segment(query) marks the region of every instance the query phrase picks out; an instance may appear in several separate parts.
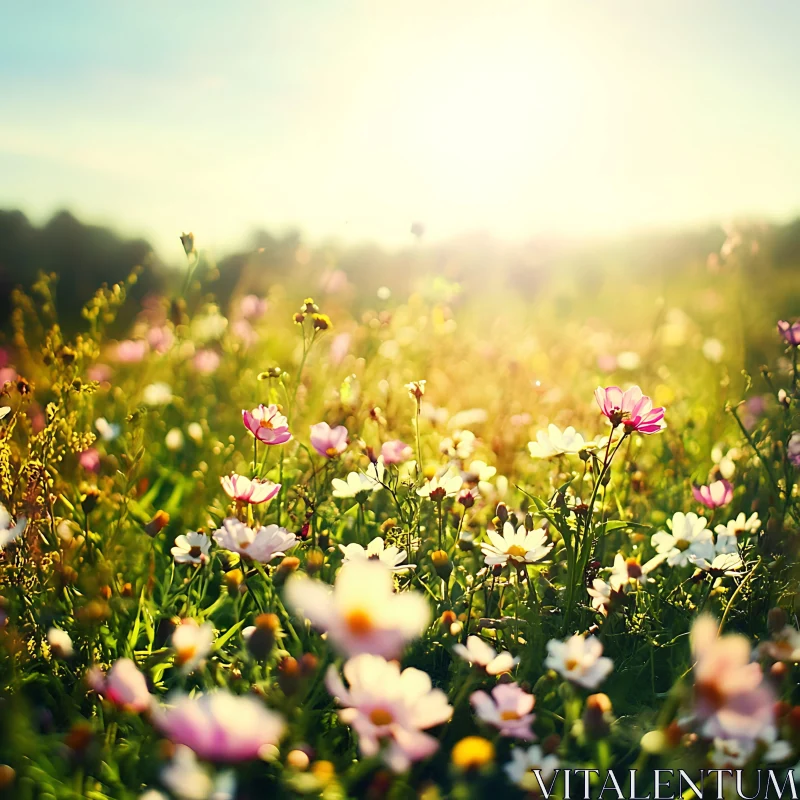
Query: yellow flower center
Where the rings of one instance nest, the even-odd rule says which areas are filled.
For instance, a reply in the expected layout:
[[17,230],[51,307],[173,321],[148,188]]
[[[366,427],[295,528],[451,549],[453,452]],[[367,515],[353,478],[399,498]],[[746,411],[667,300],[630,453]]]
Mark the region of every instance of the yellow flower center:
[[567,671],[572,671],[578,668],[579,664],[579,660],[574,658],[570,658],[565,661],[565,667]]
[[327,456],[332,458],[338,455],[339,453],[338,449],[334,447],[330,447],[326,449],[326,454]]
[[525,548],[519,545],[512,545],[506,551],[507,555],[511,557],[524,558],[527,552]]
[[374,627],[372,619],[369,613],[362,609],[353,609],[345,616],[345,623],[350,633],[358,637],[365,636],[372,632]]
[[272,429],[273,425],[271,419],[261,419],[259,422],[259,427],[267,428],[268,429]]
[[501,712],[500,718],[505,721],[516,720],[520,719],[520,715],[516,711],[512,710],[506,710]]
[[689,541],[682,539],[675,542],[675,546],[678,550],[682,552],[686,550],[691,546]]
[[393,715],[387,709],[377,708],[371,711],[369,715],[370,721],[377,726],[383,726],[391,724],[393,721]]
[[176,660],[178,664],[185,664],[194,658],[196,654],[196,646],[190,645],[178,649],[176,653]]

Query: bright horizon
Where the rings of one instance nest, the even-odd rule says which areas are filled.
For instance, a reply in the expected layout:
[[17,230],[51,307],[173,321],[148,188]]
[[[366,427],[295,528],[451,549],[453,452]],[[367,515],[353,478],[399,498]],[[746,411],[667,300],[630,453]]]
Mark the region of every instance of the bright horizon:
[[221,252],[238,244],[254,226],[277,231],[295,226],[313,239],[372,240],[390,247],[410,241],[410,224],[420,220],[433,241],[476,230],[515,240],[543,234],[581,236],[717,222],[748,215],[785,219],[800,212],[800,161],[796,154],[800,89],[800,6],[785,0],[758,7],[742,0],[697,5],[687,2],[508,2],[490,7],[478,2],[317,3],[310,0],[285,5],[272,2],[192,3],[118,5],[96,2],[5,6],[0,27],[0,208],[20,208],[38,222],[63,207],[85,219],[149,238],[164,259],[176,261],[181,230],[193,230],[200,242]]

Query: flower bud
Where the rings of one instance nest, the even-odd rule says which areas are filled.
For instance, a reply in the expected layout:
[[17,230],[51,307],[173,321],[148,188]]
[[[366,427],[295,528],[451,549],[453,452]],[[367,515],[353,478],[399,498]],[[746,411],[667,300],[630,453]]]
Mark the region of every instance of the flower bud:
[[280,633],[280,622],[278,617],[274,614],[262,614],[255,618],[254,629],[247,640],[247,648],[253,657],[260,660],[266,659],[272,651],[277,637]]
[[285,556],[277,567],[274,578],[276,585],[280,585],[294,572],[299,568],[300,564],[299,558],[292,556]]
[[100,497],[100,492],[95,486],[86,488],[81,497],[81,506],[84,514],[88,514],[92,512],[97,505]]
[[159,510],[145,527],[145,530],[151,538],[157,535],[168,525],[170,518],[169,514],[161,510]]
[[479,771],[492,764],[495,757],[495,747],[489,740],[479,736],[467,736],[456,743],[451,753],[451,760],[454,767],[461,771]]
[[244,574],[240,569],[234,569],[225,573],[224,578],[229,594],[234,595],[241,592],[243,588]]
[[596,739],[604,738],[609,734],[612,708],[611,702],[607,695],[599,693],[588,697],[586,703],[582,718],[585,733],[589,738]]
[[321,550],[316,549],[308,551],[305,567],[307,574],[313,575],[320,571],[324,565],[325,561],[324,553]]
[[775,634],[782,630],[788,624],[788,617],[785,611],[779,607],[775,607],[770,609],[767,616],[767,623],[770,633]]
[[508,521],[509,515],[508,509],[505,503],[499,502],[496,508],[496,515],[500,520],[503,524]]
[[430,557],[437,575],[443,579],[447,579],[452,572],[453,566],[446,552],[442,550],[437,550],[432,553]]
[[448,627],[454,623],[457,619],[456,615],[453,611],[448,609],[443,612],[440,619],[441,624],[445,627]]

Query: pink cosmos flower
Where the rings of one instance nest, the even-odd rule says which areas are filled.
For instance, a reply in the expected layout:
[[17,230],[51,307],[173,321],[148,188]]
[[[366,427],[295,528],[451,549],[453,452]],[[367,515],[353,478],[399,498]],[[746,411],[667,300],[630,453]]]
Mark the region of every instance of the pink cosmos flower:
[[618,386],[604,388],[598,387],[595,392],[595,398],[602,412],[610,421],[613,429],[623,424],[627,431],[636,431],[642,434],[649,434],[658,433],[667,427],[664,421],[665,410],[663,407],[653,408],[651,398],[643,394],[639,386],[634,386],[623,392]]
[[173,742],[187,746],[203,759],[221,762],[238,762],[257,758],[260,754],[268,755],[271,749],[277,745],[285,729],[285,722],[282,716],[266,707],[255,697],[250,695],[238,696],[226,690],[217,691],[191,696],[181,693],[173,694],[167,699],[167,703],[154,709],[153,722]]
[[238,319],[232,323],[232,333],[242,342],[245,347],[249,347],[258,340],[258,335],[251,324],[247,319]]
[[350,350],[352,335],[345,331],[334,336],[331,342],[330,349],[330,353],[329,357],[332,364],[336,366],[340,365]]
[[257,478],[251,479],[233,472],[230,476],[224,476],[220,478],[221,485],[228,496],[235,501],[256,505],[268,502],[276,496],[281,488],[281,484],[277,484],[270,481]]
[[413,454],[412,448],[400,440],[392,440],[384,443],[381,448],[381,454],[386,466],[403,463],[409,460]]
[[338,426],[332,429],[327,422],[321,422],[311,426],[311,432],[310,441],[315,450],[321,455],[327,458],[334,458],[340,455],[347,447],[348,431],[344,426]]
[[95,473],[99,472],[100,466],[100,455],[96,448],[89,448],[80,453],[79,460],[80,466],[87,471]]
[[781,320],[776,324],[779,332],[787,343],[796,347],[800,346],[800,320],[790,323],[791,322]]
[[201,374],[208,375],[216,371],[221,362],[221,357],[215,350],[209,349],[202,349],[197,351],[193,358],[193,366],[195,370]]
[[412,590],[395,593],[393,573],[380,560],[355,559],[343,565],[337,576],[333,587],[315,579],[298,576],[289,579],[285,589],[285,597],[289,608],[309,619],[313,626],[327,633],[328,642],[348,657],[368,653],[398,659],[408,642],[421,636],[430,622],[431,610],[425,595]]
[[150,347],[156,352],[162,355],[168,351],[174,342],[174,336],[172,330],[165,325],[151,327],[147,333],[147,340]]
[[254,294],[248,294],[241,298],[239,302],[239,311],[242,317],[247,320],[258,319],[266,313],[269,304],[265,298],[261,298]]
[[113,374],[113,370],[108,364],[99,363],[89,367],[87,370],[87,376],[89,380],[96,381],[100,383],[104,383],[109,381]]
[[112,702],[124,709],[138,713],[147,710],[152,705],[152,697],[150,693],[144,676],[133,661],[127,658],[121,658],[114,663],[101,686],[101,692]]
[[501,735],[526,740],[535,739],[531,726],[535,717],[531,712],[535,703],[534,695],[527,693],[516,683],[501,684],[495,686],[490,695],[482,690],[471,693],[470,700],[479,718],[484,722],[497,728]]
[[273,404],[266,406],[260,404],[256,409],[242,411],[243,422],[246,428],[261,442],[270,445],[284,444],[292,439],[292,435],[289,430],[286,417],[279,413],[278,407]]
[[146,340],[123,340],[118,343],[115,350],[115,358],[118,362],[125,363],[137,363],[143,360],[147,352],[148,346]]
[[719,637],[717,623],[710,615],[703,615],[696,620],[691,631],[692,654],[695,659],[694,670],[694,704],[695,716],[701,724],[700,733],[709,738],[719,737],[748,740],[758,738],[775,723],[774,694],[764,680],[761,665],[751,661],[751,647],[748,639],[736,633]]
[[731,483],[724,479],[712,482],[710,485],[692,485],[692,493],[695,499],[700,503],[710,509],[715,509],[726,505],[730,503],[733,497],[733,487]]
[[387,744],[383,751],[383,759],[394,772],[404,772],[414,762],[429,757],[438,749],[438,739],[422,731],[450,719],[453,711],[443,690],[432,688],[430,677],[423,671],[410,667],[401,672],[399,664],[376,655],[362,654],[347,660],[343,669],[348,685],[347,689],[333,664],[326,673],[326,687],[343,708],[338,714],[342,722],[353,727],[358,735],[361,754],[368,758],[379,754],[381,743]]

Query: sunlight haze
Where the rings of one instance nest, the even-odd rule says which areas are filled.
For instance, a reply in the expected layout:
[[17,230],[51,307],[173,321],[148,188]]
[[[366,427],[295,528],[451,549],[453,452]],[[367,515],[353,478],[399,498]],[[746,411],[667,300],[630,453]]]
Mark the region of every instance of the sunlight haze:
[[800,161],[797,157],[800,7],[788,1],[759,5],[743,2],[527,2],[391,2],[77,3],[0,4],[0,208],[18,207],[39,221],[63,206],[88,219],[148,237],[167,261],[180,256],[178,232],[192,229],[203,243],[220,250],[237,245],[257,225],[274,231],[296,226],[309,236],[396,244],[408,242],[411,223],[420,220],[433,240],[477,229],[516,239],[544,233],[579,235],[718,221],[744,214],[784,219],[800,211]]

